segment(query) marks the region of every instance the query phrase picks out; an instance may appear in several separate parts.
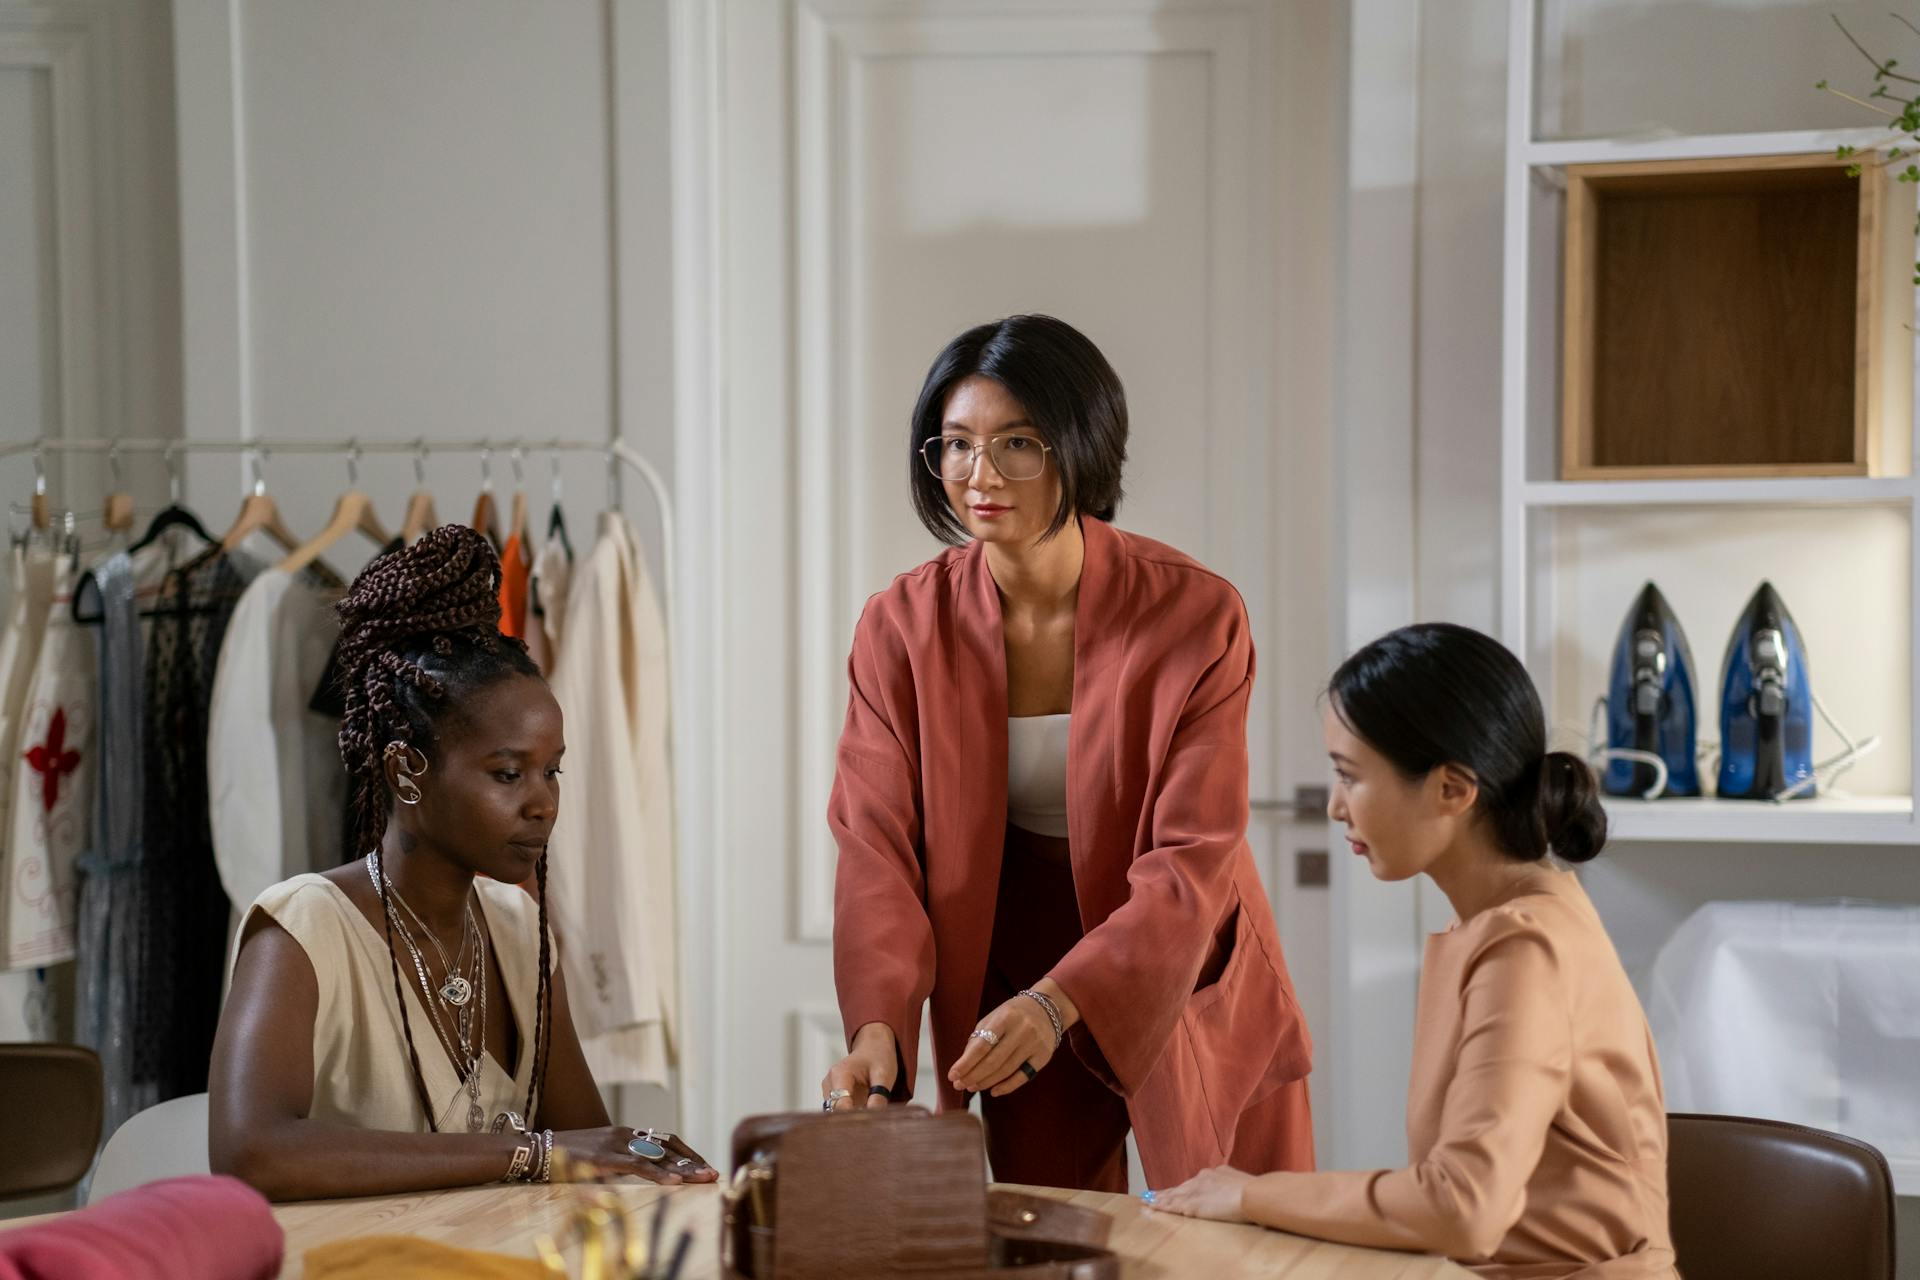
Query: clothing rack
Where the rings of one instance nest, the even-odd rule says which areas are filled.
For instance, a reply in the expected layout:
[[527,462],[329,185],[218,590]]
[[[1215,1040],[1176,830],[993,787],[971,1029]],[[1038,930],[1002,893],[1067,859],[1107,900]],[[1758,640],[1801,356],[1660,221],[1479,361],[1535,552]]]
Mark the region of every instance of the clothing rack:
[[[422,436],[406,440],[363,440],[302,437],[269,440],[141,437],[49,437],[0,445],[0,460],[21,455],[33,455],[36,463],[36,492],[45,493],[43,459],[44,454],[102,454],[115,461],[122,454],[161,455],[170,461],[180,453],[238,454],[253,459],[255,491],[264,491],[263,464],[275,454],[336,454],[348,457],[350,465],[362,454],[409,454],[415,459],[417,480],[424,483],[424,462],[432,453],[504,454],[521,459],[532,453],[602,453],[613,463],[626,465],[639,475],[655,501],[660,520],[664,602],[670,629],[679,622],[676,582],[676,524],[672,498],[662,474],[645,457],[621,441],[601,442],[560,439],[533,441],[522,437],[442,440]],[[609,507],[619,508],[618,464],[609,470]]]

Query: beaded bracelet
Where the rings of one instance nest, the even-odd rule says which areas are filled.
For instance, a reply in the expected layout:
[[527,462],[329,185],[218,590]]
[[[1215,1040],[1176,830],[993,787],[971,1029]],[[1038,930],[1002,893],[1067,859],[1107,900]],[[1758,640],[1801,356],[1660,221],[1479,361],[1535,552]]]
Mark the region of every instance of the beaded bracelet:
[[1027,989],[1016,993],[1034,1000],[1041,1006],[1051,1024],[1056,1036],[1055,1049],[1057,1049],[1064,1037],[1064,1031],[1062,1021],[1055,1003],[1047,996],[1035,990]]

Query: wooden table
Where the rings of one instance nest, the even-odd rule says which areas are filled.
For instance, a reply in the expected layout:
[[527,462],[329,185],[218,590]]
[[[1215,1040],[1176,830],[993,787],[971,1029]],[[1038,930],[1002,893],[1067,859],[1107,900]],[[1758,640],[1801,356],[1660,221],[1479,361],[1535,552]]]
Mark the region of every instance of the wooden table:
[[[1131,1280],[1178,1280],[1188,1277],[1222,1280],[1245,1276],[1285,1277],[1289,1280],[1452,1280],[1469,1276],[1465,1270],[1441,1258],[1368,1250],[1320,1242],[1249,1226],[1200,1221],[1146,1210],[1131,1196],[1040,1188],[1015,1188],[1108,1212],[1114,1221],[1109,1246],[1124,1258],[1123,1274]],[[286,1233],[287,1261],[281,1280],[298,1280],[304,1250],[333,1239],[379,1234],[417,1235],[460,1247],[533,1257],[532,1240],[559,1227],[576,1192],[564,1187],[496,1186],[384,1198],[277,1205],[275,1214]],[[672,1242],[683,1228],[692,1228],[693,1242],[683,1280],[718,1278],[719,1186],[711,1185],[665,1190],[631,1183],[613,1189],[628,1208],[650,1205],[660,1195],[670,1196],[664,1236]]]

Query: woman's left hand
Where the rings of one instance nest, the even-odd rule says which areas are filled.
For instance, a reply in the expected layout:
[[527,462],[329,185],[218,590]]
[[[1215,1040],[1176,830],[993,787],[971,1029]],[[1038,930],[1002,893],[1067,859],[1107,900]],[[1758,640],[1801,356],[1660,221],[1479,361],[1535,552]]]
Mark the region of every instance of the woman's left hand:
[[996,1097],[1004,1096],[1027,1084],[1028,1077],[1020,1068],[1023,1062],[1036,1072],[1044,1068],[1056,1051],[1054,1027],[1039,1003],[1028,996],[1014,996],[982,1018],[975,1029],[992,1032],[998,1043],[990,1043],[986,1037],[971,1037],[965,1050],[949,1071],[949,1081],[957,1088],[970,1093],[986,1092]]
[[1191,1217],[1232,1222],[1249,1221],[1242,1209],[1242,1191],[1253,1175],[1223,1165],[1205,1170],[1177,1187],[1152,1193],[1151,1207]]

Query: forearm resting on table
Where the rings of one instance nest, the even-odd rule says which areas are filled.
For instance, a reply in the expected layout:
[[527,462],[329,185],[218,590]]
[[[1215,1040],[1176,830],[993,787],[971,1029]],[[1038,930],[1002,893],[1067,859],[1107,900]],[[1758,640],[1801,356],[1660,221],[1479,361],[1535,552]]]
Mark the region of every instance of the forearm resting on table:
[[1319,1172],[1273,1172],[1254,1177],[1241,1188],[1241,1214],[1251,1222],[1296,1234],[1365,1247],[1439,1253],[1457,1259],[1490,1257],[1518,1217],[1517,1207],[1497,1192],[1477,1186],[1441,1162],[1430,1162],[1395,1170]]
[[252,1127],[235,1139],[214,1145],[212,1171],[237,1176],[273,1201],[282,1201],[406,1193],[495,1183],[505,1179],[516,1147],[526,1141],[513,1134],[417,1133],[371,1130],[306,1119],[291,1119]]

